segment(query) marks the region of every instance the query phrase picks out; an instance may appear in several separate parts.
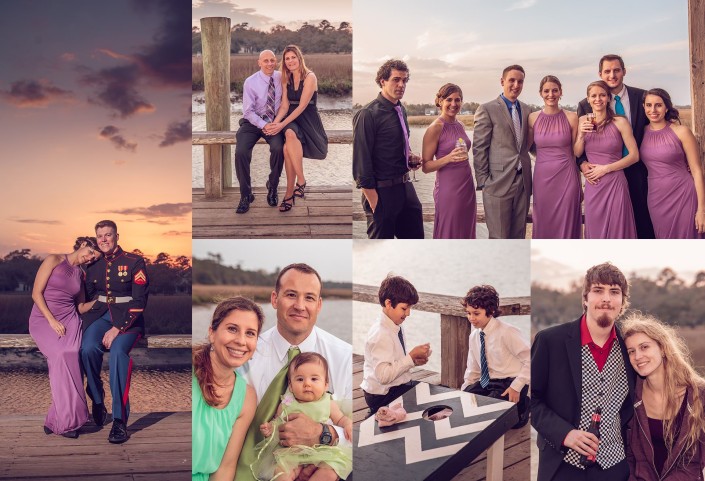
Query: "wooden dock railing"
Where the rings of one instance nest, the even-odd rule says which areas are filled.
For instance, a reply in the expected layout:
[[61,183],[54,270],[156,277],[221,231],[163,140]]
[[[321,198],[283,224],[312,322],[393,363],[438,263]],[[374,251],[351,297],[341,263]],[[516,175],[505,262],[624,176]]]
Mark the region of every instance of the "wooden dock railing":
[[[459,297],[419,292],[419,302],[413,308],[420,311],[437,313],[441,314],[441,384],[452,388],[459,389],[463,381],[463,377],[466,367],[469,344],[470,325],[467,320],[465,311],[461,303],[462,299]],[[529,296],[500,299],[500,304],[501,315],[528,315],[531,311],[531,301]],[[378,293],[378,287],[353,284],[353,300],[375,304],[379,304]]]

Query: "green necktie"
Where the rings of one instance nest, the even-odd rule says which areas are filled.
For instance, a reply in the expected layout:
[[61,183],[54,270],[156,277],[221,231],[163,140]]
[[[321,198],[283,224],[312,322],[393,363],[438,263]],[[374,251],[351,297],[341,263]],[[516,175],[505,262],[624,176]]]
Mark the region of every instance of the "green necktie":
[[270,420],[273,416],[285,390],[288,370],[290,364],[293,358],[300,354],[300,349],[297,347],[290,347],[288,351],[288,358],[286,363],[276,375],[259,403],[243,444],[238,463],[236,477],[237,481],[256,481],[250,466],[256,459],[254,448],[256,444],[261,441],[263,437],[259,429],[261,424]]
[[[625,112],[625,110],[620,97],[619,95],[615,95],[615,112],[617,115],[621,115],[626,117]],[[629,152],[625,145],[623,145],[622,152],[622,157],[626,156]]]

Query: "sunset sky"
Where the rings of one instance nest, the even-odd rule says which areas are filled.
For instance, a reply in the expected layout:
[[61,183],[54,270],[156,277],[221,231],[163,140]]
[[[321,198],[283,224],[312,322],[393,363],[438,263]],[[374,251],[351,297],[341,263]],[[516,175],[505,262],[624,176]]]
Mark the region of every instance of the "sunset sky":
[[691,104],[689,74],[687,1],[629,0],[591,0],[587,2],[556,0],[510,0],[489,2],[482,0],[448,0],[437,6],[427,2],[355,0],[353,22],[354,102],[364,104],[373,99],[379,90],[374,81],[377,68],[389,58],[401,58],[407,61],[412,76],[403,100],[412,103],[432,103],[440,86],[447,82],[457,83],[463,89],[465,100],[483,103],[497,97],[501,91],[499,80],[504,67],[519,63],[526,71],[526,80],[521,99],[528,103],[541,104],[538,89],[541,78],[548,74],[556,75],[563,83],[563,103],[575,105],[585,96],[586,85],[597,78],[599,58],[604,54],[615,53],[624,57],[627,70],[625,84],[645,88],[661,87],[670,92],[675,104]]
[[2,2],[0,56],[0,130],[2,141],[2,172],[0,179],[0,257],[15,249],[30,248],[34,254],[67,251],[78,235],[92,235],[95,222],[108,217],[118,223],[121,245],[128,250],[139,248],[149,257],[164,251],[172,255],[191,255],[191,150],[190,141],[191,69],[188,27],[189,2],[164,0],[101,2],[86,0],[6,0]]

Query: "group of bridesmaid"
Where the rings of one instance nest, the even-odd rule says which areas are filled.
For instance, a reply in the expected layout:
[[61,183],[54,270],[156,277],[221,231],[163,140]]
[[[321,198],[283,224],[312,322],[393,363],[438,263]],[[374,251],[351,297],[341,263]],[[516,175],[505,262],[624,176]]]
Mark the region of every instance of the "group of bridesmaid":
[[[536,156],[533,178],[533,238],[576,239],[583,237],[581,205],[584,197],[585,238],[636,238],[634,216],[626,178],[623,169],[641,160],[648,170],[648,206],[656,238],[700,238],[705,232],[705,182],[695,137],[687,127],[680,124],[679,111],[674,108],[669,94],[664,89],[652,89],[646,92],[642,101],[649,124],[645,129],[643,141],[639,149],[627,118],[615,114],[610,105],[612,98],[609,86],[603,81],[592,82],[587,89],[587,100],[594,114],[580,117],[559,107],[562,89],[559,79],[549,74],[540,81],[539,91],[545,106],[529,116],[529,142],[534,144]],[[423,139],[423,172],[437,171],[434,191],[435,209],[434,238],[475,238],[476,210],[476,195],[467,153],[470,143],[463,125],[456,118],[462,104],[462,91],[456,84],[445,84],[436,94],[436,104],[442,114],[429,127]],[[587,155],[584,196],[576,158]],[[458,148],[458,140],[462,138],[466,148]]]

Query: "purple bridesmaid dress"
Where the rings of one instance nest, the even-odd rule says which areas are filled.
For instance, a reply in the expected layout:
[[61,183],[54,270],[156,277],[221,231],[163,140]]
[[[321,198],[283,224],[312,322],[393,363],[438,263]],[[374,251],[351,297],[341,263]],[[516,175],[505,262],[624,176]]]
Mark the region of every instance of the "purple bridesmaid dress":
[[565,112],[561,111],[554,114],[547,114],[540,112],[534,126],[534,140],[536,147],[536,158],[533,181],[533,226],[532,239],[579,239],[581,235],[582,220],[581,215],[581,190],[578,171],[573,152],[571,128]]
[[640,151],[640,155],[648,170],[648,207],[657,239],[687,239],[700,238],[695,226],[694,218],[697,208],[697,196],[692,175],[687,171],[687,160],[680,140],[672,129],[668,127],[656,131],[646,128]]
[[[433,194],[435,203],[434,226],[433,239],[476,239],[476,197],[474,183],[469,162],[448,163],[437,171]],[[462,124],[457,121],[448,124],[439,118],[443,125],[435,155],[436,159],[446,155],[454,149],[458,138],[462,138],[470,150],[471,144]]]
[[[585,239],[636,239],[636,233],[635,222],[626,178],[622,169],[609,173],[600,178],[597,186],[586,182],[585,187]],[[622,157],[622,150],[623,140],[619,131],[614,122],[610,122],[602,131],[585,134],[585,151],[589,162],[594,164],[605,165],[619,161]]]
[[47,358],[52,401],[44,424],[56,434],[60,434],[80,428],[88,419],[88,411],[79,362],[79,350],[81,343],[81,323],[76,306],[76,298],[81,288],[81,271],[79,267],[70,265],[66,258],[54,268],[49,278],[43,295],[49,310],[59,322],[65,326],[65,335],[61,337],[51,328],[47,320],[35,304],[32,309],[29,321],[29,332],[40,350]]

